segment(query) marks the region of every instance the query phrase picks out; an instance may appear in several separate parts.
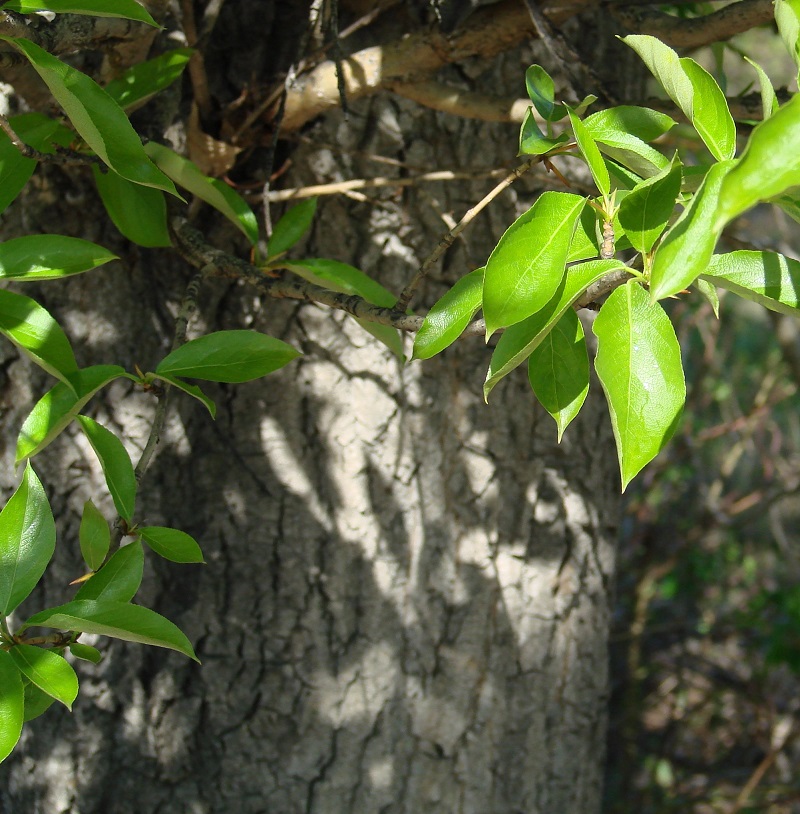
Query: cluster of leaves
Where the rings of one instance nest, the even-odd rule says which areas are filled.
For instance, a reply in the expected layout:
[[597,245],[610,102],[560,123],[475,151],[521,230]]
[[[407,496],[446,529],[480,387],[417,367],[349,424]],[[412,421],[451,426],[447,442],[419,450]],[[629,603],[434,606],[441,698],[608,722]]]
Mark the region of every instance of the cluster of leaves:
[[[793,188],[800,186],[800,95],[780,107],[766,73],[753,62],[761,88],[763,121],[754,128],[740,156],[736,157],[736,127],[723,93],[713,77],[693,59],[682,58],[654,37],[631,35],[622,40],[634,49],[697,133],[709,153],[704,164],[686,167],[677,154],[670,158],[651,145],[677,124],[670,116],[644,107],[616,106],[581,118],[592,96],[575,109],[555,102],[553,81],[541,66],[533,65],[525,75],[532,105],[520,132],[520,154],[540,155],[545,162],[564,154],[582,156],[601,195],[591,201],[567,192],[546,192],[504,233],[485,266],[462,278],[433,306],[415,340],[414,358],[427,359],[450,345],[482,308],[488,338],[503,330],[491,359],[484,386],[485,398],[502,378],[526,360],[532,390],[557,423],[559,440],[582,406],[589,388],[589,363],[583,327],[573,308],[589,287],[616,271],[628,277],[602,304],[592,327],[599,343],[594,366],[607,398],[618,452],[623,491],[635,475],[658,454],[674,432],[681,415],[686,393],[680,350],[670,319],[658,301],[694,288],[718,309],[717,287],[779,312],[797,314],[800,303],[800,263],[773,251],[747,251],[713,254],[722,230],[733,219],[761,201],[770,201],[798,220],[800,197]],[[799,5],[791,0],[776,1],[776,21],[790,53],[798,63]],[[626,262],[616,258],[615,250],[629,250]],[[546,134],[538,126],[533,107],[546,124]],[[564,121],[566,130],[554,136],[554,124]]]

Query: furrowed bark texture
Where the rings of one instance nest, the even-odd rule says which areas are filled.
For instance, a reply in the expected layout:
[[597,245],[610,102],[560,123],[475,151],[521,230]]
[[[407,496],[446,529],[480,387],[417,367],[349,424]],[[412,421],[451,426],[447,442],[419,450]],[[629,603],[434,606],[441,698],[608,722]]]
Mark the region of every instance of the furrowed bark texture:
[[[484,405],[480,388],[490,353],[480,339],[465,340],[429,362],[403,365],[348,317],[318,307],[261,299],[245,286],[214,281],[204,287],[193,332],[251,327],[294,343],[305,355],[278,373],[249,385],[207,387],[220,409],[215,423],[197,403],[175,393],[164,438],[138,501],[141,521],[183,528],[201,541],[207,566],[177,566],[149,556],[140,601],[176,621],[195,644],[202,667],[168,651],[103,641],[106,658],[99,667],[79,667],[82,689],[73,714],[53,709],[29,726],[17,754],[0,768],[0,809],[7,814],[295,812],[366,814],[599,812],[608,684],[606,647],[619,486],[608,418],[596,382],[584,411],[558,447],[554,423],[535,404],[522,370],[508,378]],[[7,232],[58,231],[93,239],[119,252],[123,261],[67,282],[42,286],[36,294],[64,324],[85,364],[108,362],[153,369],[170,344],[174,310],[192,271],[168,252],[133,249],[104,225],[87,173],[72,179],[51,168],[4,224]],[[294,150],[292,185],[366,176],[376,171],[364,154],[376,153],[426,168],[502,165],[515,155],[517,133],[509,126],[465,121],[420,109],[408,100],[383,96],[355,103],[349,121],[335,111],[306,131],[307,141]],[[302,254],[352,262],[398,292],[445,229],[440,212],[464,213],[494,182],[484,180],[378,194],[369,202],[325,199]],[[53,573],[22,613],[69,600],[66,582],[82,574],[77,539],[80,510],[90,495],[112,517],[101,474],[85,442],[70,430],[35,461],[58,518],[60,543]],[[482,264],[504,229],[533,199],[535,178],[509,192],[472,226],[424,294],[429,306],[458,275]],[[10,493],[14,442],[22,418],[49,383],[4,346],[3,485]],[[150,397],[115,383],[88,411],[141,449],[154,406]],[[529,50],[480,67],[477,89],[513,93],[533,55]],[[205,211],[199,221],[210,241],[245,254],[242,244]]]

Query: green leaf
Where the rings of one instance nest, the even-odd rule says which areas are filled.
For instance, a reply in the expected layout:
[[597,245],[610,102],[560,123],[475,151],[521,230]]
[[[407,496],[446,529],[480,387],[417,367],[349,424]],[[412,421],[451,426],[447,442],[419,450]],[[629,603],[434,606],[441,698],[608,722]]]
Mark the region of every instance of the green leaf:
[[30,627],[44,627],[109,636],[123,640],[167,648],[177,651],[196,661],[198,660],[188,639],[172,622],[148,608],[127,603],[108,600],[77,600],[61,606],[40,612],[26,621],[20,630],[24,630]]
[[735,153],[735,126],[723,93],[712,76],[693,60],[689,58],[681,58],[669,47],[654,37],[647,35],[629,35],[622,40],[635,50],[651,72],[689,120],[715,158],[722,161],[732,158]]
[[126,70],[123,74],[106,85],[105,90],[126,112],[140,106],[165,89],[180,77],[195,50],[188,48],[178,48],[147,61],[139,63]]
[[133,129],[124,112],[92,79],[51,55],[29,40],[0,37],[23,53],[46,84],[80,135],[86,142],[109,167],[131,181],[177,194],[173,184],[149,159],[143,149],[140,138]]
[[551,77],[541,66],[534,64],[527,69],[525,76],[528,95],[539,114],[547,121],[554,122],[564,118],[567,112],[564,106],[555,104],[555,92],[554,83]]
[[800,308],[800,262],[777,253],[766,251],[736,251],[713,256],[702,279],[779,313],[797,316]]
[[718,201],[721,189],[735,162],[727,161],[712,166],[688,206],[669,230],[655,253],[650,278],[650,287],[653,300],[670,296],[686,288],[702,273],[706,270],[721,230],[721,225],[716,221]]
[[694,283],[698,291],[711,306],[716,318],[719,319],[719,313],[720,305],[718,293],[715,285],[700,276]]
[[312,283],[334,291],[357,295],[371,303],[386,308],[392,308],[398,299],[394,294],[362,271],[346,263],[324,258],[293,260],[286,263],[285,267]]
[[177,388],[201,402],[209,412],[213,420],[216,414],[216,406],[214,401],[207,396],[203,392],[198,386],[190,384],[175,376],[162,372],[158,373],[158,378],[167,383]]
[[111,600],[119,602],[130,602],[138,591],[143,577],[144,557],[142,545],[138,540],[120,547],[99,570],[83,584],[75,596],[75,600]]
[[610,180],[608,171],[598,148],[589,131],[575,114],[569,109],[569,117],[578,146],[588,165],[595,183],[602,194],[606,197],[610,192]]
[[175,529],[163,527],[142,527],[138,529],[142,538],[153,551],[168,560],[178,563],[204,563],[202,552],[194,538],[182,531]]
[[24,713],[24,698],[23,683],[19,671],[10,655],[4,651],[0,650],[0,761],[4,760],[13,750],[21,735]]
[[53,234],[41,234],[21,237],[8,240],[0,244],[0,279],[31,280],[59,279],[84,272],[97,267],[117,258],[114,254],[102,247],[85,240]]
[[592,208],[587,206],[583,210],[578,220],[573,236],[567,258],[568,263],[580,261],[590,258],[598,257],[600,250],[598,235],[598,215]]
[[460,279],[435,303],[426,316],[415,338],[412,359],[428,359],[445,349],[458,338],[471,321],[481,305],[484,271],[483,267],[471,272]]
[[559,444],[567,426],[578,414],[588,393],[589,385],[589,371],[587,349],[582,325],[575,311],[569,308],[529,356],[528,369],[529,380],[536,397],[557,423]]
[[539,310],[550,300],[564,277],[564,267],[578,219],[585,204],[585,199],[569,193],[544,192],[532,207],[509,227],[496,246],[486,265],[483,292],[483,308],[488,339],[497,329],[517,323]]
[[75,642],[74,642],[69,645],[70,653],[76,658],[96,664],[100,663],[102,659],[102,654],[98,649],[91,646]]
[[598,349],[595,364],[597,373],[607,397],[618,453],[623,491],[635,475],[658,454],[675,430],[682,411],[686,393],[679,346],[672,324],[659,304],[651,303],[647,294],[637,282],[624,285],[612,292],[595,319],[593,330],[598,339]]
[[123,18],[145,23],[152,26],[158,27],[158,25],[148,12],[138,3],[133,0],[48,0],[44,2],[40,0],[9,0],[4,4],[4,9],[26,14],[42,11],[49,11],[59,13],[68,13],[101,17],[114,17]]
[[777,196],[791,188],[800,185],[800,94],[796,94],[767,120],[763,121],[754,128],[743,153],[737,164],[727,176],[721,187],[715,228],[720,229],[728,222],[757,203]]
[[634,248],[641,253],[648,253],[662,233],[674,211],[681,184],[681,166],[676,157],[672,165],[657,175],[638,185],[621,200],[618,215],[620,223]]
[[48,311],[28,297],[5,290],[0,290],[0,332],[36,363],[52,375],[69,384],[69,376],[77,371],[77,365],[72,348],[64,332]]
[[634,136],[625,133],[614,138],[610,137],[602,139],[596,138],[598,147],[603,153],[623,167],[627,168],[640,177],[647,178],[664,170],[670,163],[666,157],[648,144]]
[[383,344],[396,356],[402,361],[405,361],[403,342],[403,338],[400,331],[390,326],[356,318],[355,319],[359,326]]
[[71,710],[79,689],[77,676],[73,668],[64,658],[53,651],[29,645],[20,644],[11,648],[9,652],[20,672],[33,684]]
[[626,268],[624,264],[616,260],[593,260],[570,267],[552,299],[539,311],[527,319],[508,328],[501,336],[493,353],[484,385],[484,399],[488,400],[489,393],[500,380],[528,358],[533,351],[562,316],[591,284],[613,271]]
[[41,578],[54,552],[55,546],[55,526],[51,510],[41,483],[28,463],[23,478],[19,486],[0,513],[0,616],[7,616],[29,595]]
[[119,232],[133,242],[145,248],[172,246],[167,224],[167,209],[163,191],[131,182],[113,172],[101,172],[97,167],[93,167],[93,174],[97,188],[106,211]]
[[261,377],[282,367],[300,355],[299,351],[279,340],[254,331],[242,330],[231,330],[212,333],[186,343],[165,357],[157,367],[155,372],[158,377],[164,374],[220,382],[236,383],[248,381]]
[[775,0],[775,18],[781,38],[787,50],[792,57],[796,64],[800,66],[800,0]]
[[778,110],[779,104],[772,84],[766,72],[753,60],[746,56],[743,58],[753,67],[756,72],[759,82],[762,105],[762,116],[765,121]]
[[110,531],[107,521],[95,506],[91,500],[86,500],[84,507],[79,532],[79,542],[82,555],[87,565],[92,572],[100,568],[109,550],[110,544]]
[[271,236],[268,242],[268,257],[274,257],[285,252],[299,241],[310,227],[317,208],[317,198],[313,197],[305,200],[295,206],[288,209],[275,225]]
[[77,419],[99,459],[108,487],[116,508],[121,517],[130,523],[134,512],[137,484],[132,463],[123,443],[110,431],[87,416],[77,415]]
[[643,142],[651,142],[668,132],[676,123],[671,117],[658,111],[643,107],[622,105],[599,111],[587,117],[583,123],[594,139],[600,141],[609,140],[612,144],[620,135],[630,135]]
[[553,138],[545,136],[540,129],[533,113],[532,109],[528,109],[521,126],[519,138],[519,155],[540,155],[548,153],[556,147],[569,141],[569,136],[564,132]]
[[204,175],[194,163],[166,147],[151,141],[144,148],[147,154],[164,173],[182,187],[210,205],[231,221],[253,245],[258,241],[258,224],[254,213],[245,201],[232,189],[223,182]]
[[70,377],[71,386],[61,382],[57,384],[40,399],[25,420],[21,429],[17,444],[16,463],[32,457],[42,450],[64,430],[97,391],[116,379],[128,375],[122,367],[114,365],[99,365],[79,370]]
[[24,723],[33,720],[41,715],[55,703],[55,699],[51,696],[45,693],[29,681],[24,681]]

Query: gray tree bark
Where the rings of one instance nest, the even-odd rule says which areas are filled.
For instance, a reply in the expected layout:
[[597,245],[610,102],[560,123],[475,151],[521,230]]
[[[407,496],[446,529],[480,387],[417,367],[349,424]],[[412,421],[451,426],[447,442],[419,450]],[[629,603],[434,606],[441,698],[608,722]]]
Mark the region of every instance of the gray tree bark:
[[[138,501],[141,520],[183,528],[200,540],[208,565],[180,567],[149,556],[140,602],[175,620],[195,644],[202,667],[168,651],[103,641],[106,658],[99,667],[79,666],[81,692],[73,713],[52,709],[28,727],[16,755],[0,768],[0,807],[6,814],[224,812],[544,814],[600,811],[608,684],[606,654],[619,484],[606,408],[595,381],[584,411],[558,447],[553,422],[535,405],[523,372],[510,376],[484,405],[480,390],[490,352],[480,339],[466,339],[433,360],[403,365],[348,317],[316,307],[262,299],[244,285],[215,282],[204,289],[192,333],[239,327],[255,328],[293,343],[305,356],[256,384],[208,387],[220,410],[215,423],[197,402],[174,395],[166,432]],[[96,240],[120,253],[120,262],[67,282],[42,286],[36,294],[64,325],[85,365],[106,362],[152,369],[169,347],[175,306],[192,271],[171,252],[132,248],[107,225],[87,176],[40,168],[40,180],[8,214],[4,233],[55,231]],[[385,95],[356,104],[348,120],[338,112],[314,125],[292,152],[292,185],[375,175],[371,154],[427,169],[507,165],[517,152],[515,127],[458,120]],[[375,193],[367,201],[325,198],[303,253],[351,262],[398,292],[445,229],[441,212],[459,217],[495,182],[478,180]],[[68,601],[66,583],[82,573],[76,535],[81,507],[90,495],[112,517],[101,474],[80,436],[69,431],[34,461],[57,514],[60,542],[53,573],[22,613]],[[423,303],[429,305],[460,275],[482,264],[506,225],[535,198],[537,181],[530,178],[492,205],[448,256],[443,270],[426,288]],[[49,383],[5,346],[3,487],[10,494],[14,443],[22,418]],[[119,382],[92,404],[92,415],[125,435],[134,457],[143,443],[154,406],[150,397]],[[521,88],[530,50],[469,69],[477,87],[510,94]],[[243,252],[242,244],[205,211],[199,218],[210,241]],[[240,73],[258,69],[255,52],[238,54]],[[244,14],[244,6],[230,2],[225,12]]]

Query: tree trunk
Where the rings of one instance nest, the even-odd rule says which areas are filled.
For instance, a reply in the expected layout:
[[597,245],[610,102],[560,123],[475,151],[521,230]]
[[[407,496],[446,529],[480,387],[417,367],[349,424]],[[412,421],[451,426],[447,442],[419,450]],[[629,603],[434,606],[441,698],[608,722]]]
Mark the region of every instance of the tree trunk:
[[[523,372],[509,377],[484,405],[480,389],[490,353],[479,338],[465,339],[433,360],[403,365],[349,317],[317,307],[261,298],[242,285],[217,282],[204,288],[193,333],[236,327],[256,328],[293,344],[305,354],[285,369],[253,384],[208,387],[219,408],[215,423],[196,401],[174,393],[166,432],[140,494],[137,513],[143,522],[181,527],[199,539],[208,565],[178,566],[150,556],[140,601],[176,621],[195,644],[202,666],[163,650],[103,641],[104,662],[80,669],[81,692],[73,713],[52,709],[28,727],[16,755],[0,769],[2,811],[136,814],[241,812],[539,814],[600,811],[608,685],[606,652],[619,482],[606,408],[596,381],[583,411],[558,447],[554,422],[535,405]],[[120,263],[37,291],[80,349],[80,364],[115,363],[152,369],[169,347],[175,305],[193,271],[169,251],[134,249],[107,226],[87,176],[40,169],[41,183],[18,203],[4,231],[56,231],[92,239],[120,253]],[[291,185],[405,172],[369,160],[379,154],[425,170],[507,166],[516,153],[516,127],[461,120],[382,95],[354,103],[348,119],[336,111],[312,126],[292,152]],[[458,218],[496,182],[480,179],[371,193],[367,201],[325,197],[302,254],[350,262],[398,292],[445,230],[442,212]],[[90,495],[112,517],[99,470],[77,433],[68,432],[34,461],[51,499],[61,535],[54,574],[23,611],[67,602],[66,583],[81,573],[77,536],[80,508]],[[539,184],[531,177],[492,205],[449,253],[441,276],[428,282],[421,306],[428,307],[457,276],[483,264],[506,225],[533,201]],[[31,404],[49,384],[6,348],[4,436],[8,441],[4,485],[11,490],[14,438]],[[135,459],[154,409],[151,397],[118,383],[90,406],[104,424],[123,430]],[[478,89],[509,94],[522,90],[529,54],[515,53],[473,71]],[[205,211],[199,216],[210,241],[243,253],[242,244]],[[260,70],[254,52],[238,54],[237,76]],[[245,16],[246,4],[229,2],[225,14]],[[218,64],[234,63],[218,40]]]

